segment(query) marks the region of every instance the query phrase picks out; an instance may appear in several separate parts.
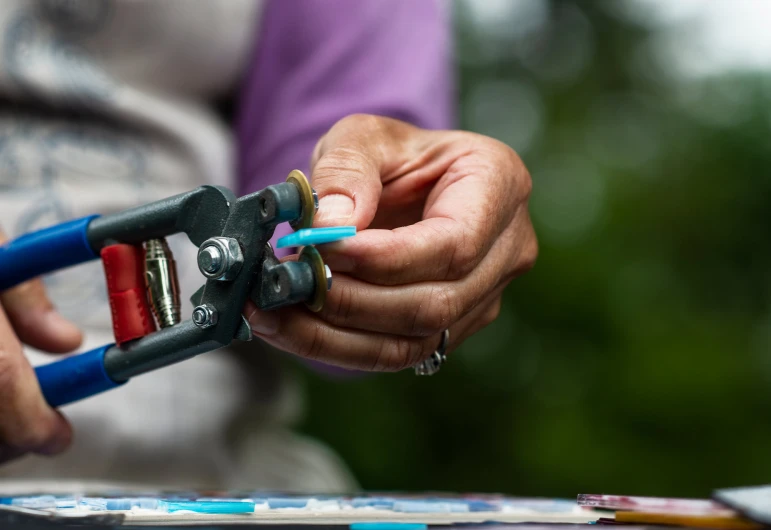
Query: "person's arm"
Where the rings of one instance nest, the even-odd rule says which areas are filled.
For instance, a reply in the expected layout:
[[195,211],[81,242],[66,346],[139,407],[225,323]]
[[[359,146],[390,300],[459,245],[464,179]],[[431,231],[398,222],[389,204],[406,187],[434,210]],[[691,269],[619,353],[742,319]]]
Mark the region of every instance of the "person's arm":
[[[428,129],[450,128],[454,123],[455,98],[449,2],[436,0],[268,0],[263,13],[255,50],[245,82],[238,110],[238,150],[240,195],[284,180],[292,169],[300,169],[309,174],[310,159],[316,142],[340,119],[351,114],[364,113],[391,117]],[[278,236],[289,232],[285,223],[276,231]]]

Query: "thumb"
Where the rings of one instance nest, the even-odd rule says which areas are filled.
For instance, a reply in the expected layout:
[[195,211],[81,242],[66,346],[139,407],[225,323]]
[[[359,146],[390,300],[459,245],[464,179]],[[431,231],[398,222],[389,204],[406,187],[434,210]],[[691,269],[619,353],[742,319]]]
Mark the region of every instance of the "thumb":
[[330,130],[316,145],[311,165],[311,177],[312,185],[319,197],[319,208],[314,218],[314,227],[349,225],[354,225],[360,230],[367,228],[374,219],[382,189],[381,174],[386,140],[380,118],[372,116],[354,115],[340,120]]

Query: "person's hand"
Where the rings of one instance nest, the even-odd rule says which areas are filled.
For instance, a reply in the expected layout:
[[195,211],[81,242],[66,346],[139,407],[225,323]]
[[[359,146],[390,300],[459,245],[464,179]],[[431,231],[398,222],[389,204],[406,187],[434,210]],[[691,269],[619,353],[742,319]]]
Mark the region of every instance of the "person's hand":
[[312,184],[321,199],[314,226],[356,225],[359,231],[354,238],[318,248],[334,273],[334,282],[323,309],[317,315],[298,305],[264,313],[252,307],[248,314],[254,334],[278,348],[311,359],[354,369],[388,371],[405,369],[425,359],[438,347],[442,331],[450,328],[450,350],[498,317],[503,289],[512,279],[533,267],[539,249],[527,208],[532,179],[518,156],[505,144],[481,135],[457,131],[427,131],[399,121],[358,114],[341,120],[317,143],[312,162]]
[[[33,368],[23,354],[22,342],[40,350],[55,353],[65,353],[73,350],[80,345],[82,338],[80,331],[56,312],[46,295],[41,280],[34,280],[0,293],[0,407],[0,464],[29,452],[45,455],[59,454],[69,446],[72,435],[71,426],[61,414],[48,406],[42,395]],[[0,244],[6,239],[0,231]]]

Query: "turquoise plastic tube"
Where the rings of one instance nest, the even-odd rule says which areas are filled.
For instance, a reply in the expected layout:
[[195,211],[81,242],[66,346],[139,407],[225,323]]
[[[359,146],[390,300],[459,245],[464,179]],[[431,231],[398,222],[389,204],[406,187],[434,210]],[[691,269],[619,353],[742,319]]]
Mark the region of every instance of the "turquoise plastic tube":
[[255,507],[255,503],[250,501],[187,501],[183,500],[167,501],[163,500],[158,503],[159,509],[170,513],[184,511],[189,511],[198,513],[217,514],[226,514],[249,513],[254,512]]
[[338,227],[331,227],[302,229],[281,238],[277,241],[277,248],[293,247],[297,247],[322,244],[335,242],[343,239],[355,236],[356,230],[356,226],[342,226]]

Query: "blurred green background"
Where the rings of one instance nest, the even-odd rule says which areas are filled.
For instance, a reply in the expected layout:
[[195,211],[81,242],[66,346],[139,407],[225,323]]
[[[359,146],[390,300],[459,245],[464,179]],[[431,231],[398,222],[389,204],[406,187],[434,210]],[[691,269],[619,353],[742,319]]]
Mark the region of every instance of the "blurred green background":
[[761,68],[718,62],[702,47],[694,18],[708,2],[674,1],[667,17],[650,1],[469,0],[454,2],[462,127],[502,139],[519,152],[533,175],[532,213],[541,248],[536,268],[509,287],[500,319],[463,345],[436,377],[419,379],[409,372],[334,382],[303,369],[309,406],[301,429],[336,447],[366,489],[475,491],[570,497],[593,492],[707,497],[714,488],[771,482],[771,359],[770,192],[771,77]]

